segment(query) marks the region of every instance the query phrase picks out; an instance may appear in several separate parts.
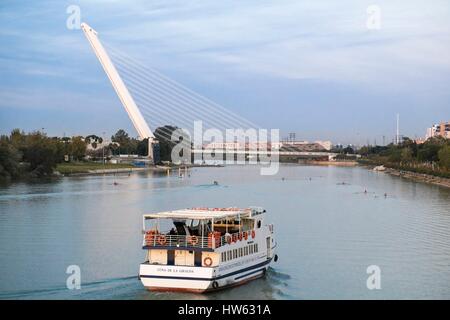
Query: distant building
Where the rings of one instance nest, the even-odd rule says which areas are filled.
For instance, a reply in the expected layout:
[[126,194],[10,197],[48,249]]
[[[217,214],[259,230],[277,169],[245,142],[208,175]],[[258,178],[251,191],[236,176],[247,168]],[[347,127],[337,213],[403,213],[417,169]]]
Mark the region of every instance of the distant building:
[[121,145],[119,143],[104,139],[102,142],[99,142],[91,141],[91,143],[88,143],[87,146],[87,150],[96,150],[104,148],[107,148],[110,144],[114,144],[117,146]]
[[413,141],[417,144],[423,144],[426,140],[426,138],[418,138]]
[[286,141],[282,142],[217,142],[207,143],[203,145],[204,149],[231,150],[245,150],[243,149],[251,150],[249,149],[256,150],[256,149],[263,150],[280,150],[282,149],[287,150],[289,149],[295,151],[327,151],[331,150],[332,146],[331,141],[317,141],[313,142],[303,141]]
[[434,137],[440,136],[446,138],[450,138],[450,122],[442,122],[438,124],[434,124],[431,128],[427,128],[426,137],[424,138],[428,139]]
[[332,146],[332,142],[330,141],[316,141],[314,142],[322,146],[323,146],[324,149],[329,151],[330,149],[331,151]]
[[285,148],[292,147],[307,150],[327,150],[327,151],[331,150],[332,146],[332,142],[330,141],[319,141],[311,142],[305,141],[301,140],[303,141],[292,141],[282,142],[280,147],[287,147]]

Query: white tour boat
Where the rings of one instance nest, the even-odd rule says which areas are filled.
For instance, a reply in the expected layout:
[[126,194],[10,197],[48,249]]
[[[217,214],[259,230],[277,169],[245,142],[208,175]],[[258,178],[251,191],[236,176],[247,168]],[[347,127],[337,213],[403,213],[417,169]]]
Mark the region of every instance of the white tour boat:
[[252,207],[247,209],[229,208],[198,208],[186,209],[143,215],[144,234],[143,247],[146,252],[146,261],[140,265],[139,277],[145,287],[150,290],[167,291],[205,292],[242,284],[251,280],[264,276],[271,262],[278,260],[275,252],[276,244],[273,227],[264,223],[264,219],[266,211],[261,208]]

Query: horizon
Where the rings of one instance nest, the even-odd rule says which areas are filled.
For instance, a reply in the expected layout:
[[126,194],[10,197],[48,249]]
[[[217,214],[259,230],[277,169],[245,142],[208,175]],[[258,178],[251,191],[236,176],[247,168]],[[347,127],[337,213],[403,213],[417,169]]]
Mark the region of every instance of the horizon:
[[[170,1],[148,3],[139,1],[127,1],[116,3],[77,1],[81,11],[81,19],[94,27],[103,40],[140,61],[245,118],[266,128],[280,128],[280,139],[295,131],[297,140],[330,140],[334,144],[362,145],[376,141],[380,145],[385,135],[387,145],[396,135],[396,114],[400,113],[400,133],[413,139],[425,136],[426,129],[435,123],[449,120],[450,80],[450,23],[447,18],[450,8],[444,0],[429,5],[414,1],[414,6],[377,1],[381,12],[380,29],[370,30],[366,27],[368,1],[347,1],[343,4],[285,1],[210,3]],[[1,4],[0,16],[4,22],[0,35],[3,45],[0,51],[0,69],[4,75],[0,80],[0,134],[9,134],[14,127],[29,132],[43,129],[49,136],[100,135],[103,131],[108,138],[121,128],[134,137],[137,133],[85,38],[81,30],[70,30],[66,27],[67,9],[71,2],[45,1],[22,7],[11,0]],[[156,121],[149,120],[150,127],[154,130]]]

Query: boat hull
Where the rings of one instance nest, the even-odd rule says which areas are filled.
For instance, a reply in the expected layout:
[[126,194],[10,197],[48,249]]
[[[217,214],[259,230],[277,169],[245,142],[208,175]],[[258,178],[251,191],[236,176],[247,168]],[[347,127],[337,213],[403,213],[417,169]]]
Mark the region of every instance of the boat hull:
[[168,266],[141,264],[140,271],[140,279],[146,290],[155,291],[189,292],[196,293],[202,293],[220,290],[231,287],[241,285],[264,276],[270,263],[270,259],[261,263],[224,273],[220,273],[218,268],[193,267],[175,266]]
[[226,285],[221,287],[214,288],[210,286],[206,289],[181,288],[166,287],[144,286],[147,290],[155,292],[171,292],[194,293],[205,293],[227,289],[229,288],[238,286],[243,285],[253,280],[255,280],[264,277],[265,273],[261,272],[259,275],[231,284]]

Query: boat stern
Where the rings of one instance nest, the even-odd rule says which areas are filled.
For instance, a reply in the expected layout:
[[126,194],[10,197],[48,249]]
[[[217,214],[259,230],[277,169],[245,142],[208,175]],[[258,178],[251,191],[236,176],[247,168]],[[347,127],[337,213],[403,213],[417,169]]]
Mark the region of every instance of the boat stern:
[[213,279],[215,275],[215,268],[209,267],[178,266],[172,265],[163,265],[143,263],[140,266],[139,277],[145,288],[152,291],[170,291],[193,292],[201,293],[213,288]]

